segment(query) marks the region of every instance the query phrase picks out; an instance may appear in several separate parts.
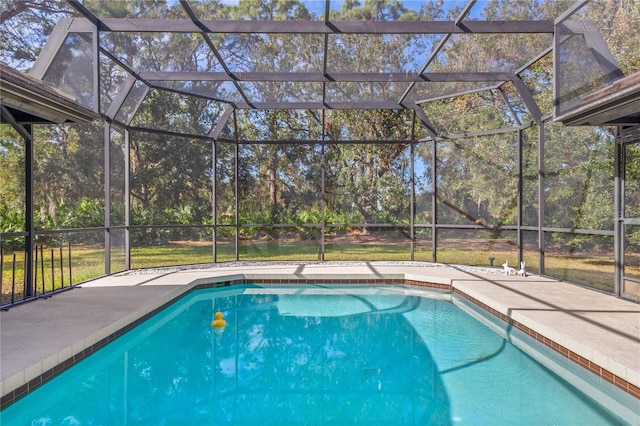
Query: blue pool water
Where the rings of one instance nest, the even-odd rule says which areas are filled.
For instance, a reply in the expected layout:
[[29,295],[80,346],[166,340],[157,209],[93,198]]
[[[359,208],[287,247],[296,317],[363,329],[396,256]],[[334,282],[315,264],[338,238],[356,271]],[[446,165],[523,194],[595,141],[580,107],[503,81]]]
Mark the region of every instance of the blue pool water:
[[[288,286],[247,286],[195,291],[1,412],[1,425],[354,425],[509,425],[603,425],[627,423],[538,363],[455,303],[449,293],[394,287],[370,287]],[[218,309],[224,313],[227,326],[222,333],[215,333],[210,324]]]

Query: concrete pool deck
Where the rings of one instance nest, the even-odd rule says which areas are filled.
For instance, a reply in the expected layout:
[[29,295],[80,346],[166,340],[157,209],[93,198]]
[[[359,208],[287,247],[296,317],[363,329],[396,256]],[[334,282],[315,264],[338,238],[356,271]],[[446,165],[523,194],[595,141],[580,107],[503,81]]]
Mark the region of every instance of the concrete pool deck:
[[507,276],[481,269],[406,262],[326,262],[320,263],[231,264],[227,266],[179,267],[125,272],[97,279],[51,297],[15,306],[0,313],[0,370],[2,406],[6,406],[115,338],[127,327],[194,287],[222,282],[323,282],[362,283],[366,281],[385,282],[428,283],[451,289],[503,319],[510,321],[518,328],[634,396],[640,399],[640,305],[579,286],[533,275],[527,277]]

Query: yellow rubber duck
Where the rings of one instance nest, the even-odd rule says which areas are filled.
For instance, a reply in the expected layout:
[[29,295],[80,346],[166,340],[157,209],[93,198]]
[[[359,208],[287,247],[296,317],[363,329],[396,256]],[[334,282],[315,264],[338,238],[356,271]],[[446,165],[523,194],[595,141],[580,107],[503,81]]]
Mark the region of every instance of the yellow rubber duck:
[[215,319],[211,322],[211,326],[215,328],[221,328],[226,327],[227,323],[223,318],[223,313],[219,311],[215,313]]

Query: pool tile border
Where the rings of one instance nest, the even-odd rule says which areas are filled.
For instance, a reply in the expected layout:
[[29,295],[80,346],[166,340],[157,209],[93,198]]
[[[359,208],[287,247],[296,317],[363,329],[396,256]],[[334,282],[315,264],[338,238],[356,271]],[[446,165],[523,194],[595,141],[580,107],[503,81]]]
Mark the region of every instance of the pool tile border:
[[269,278],[237,279],[198,283],[185,291],[111,334],[70,357],[1,397],[0,402],[0,409],[4,409],[29,393],[46,383],[84,359],[142,323],[179,299],[196,290],[201,289],[225,287],[246,284],[346,284],[403,285],[452,291],[511,326],[516,328],[594,374],[640,400],[640,388],[563,346],[559,344],[477,299],[456,288],[451,284],[434,283],[416,280],[395,278],[334,278],[309,279],[295,278]]
[[128,324],[77,353],[13,390],[4,395],[0,399],[0,409],[4,409],[15,402],[70,368],[92,354],[139,325],[189,293],[197,289],[222,287],[247,283],[247,279],[236,279],[232,280],[202,284],[198,284],[190,288],[168,301],[153,309],[132,322]]
[[2,396],[0,400],[0,409],[3,409],[15,402],[62,373],[92,354],[115,340],[173,303],[178,299],[191,291],[191,289],[186,292],[154,309],[132,322],[128,324],[106,337],[89,346],[60,363],[44,372],[38,376],[12,391]]
[[509,325],[514,327],[541,343],[555,351],[571,361],[576,363],[595,375],[637,398],[640,399],[640,388],[616,375],[604,368],[592,362],[586,358],[572,351],[530,328],[491,307],[485,303],[453,287],[452,291],[461,296]]

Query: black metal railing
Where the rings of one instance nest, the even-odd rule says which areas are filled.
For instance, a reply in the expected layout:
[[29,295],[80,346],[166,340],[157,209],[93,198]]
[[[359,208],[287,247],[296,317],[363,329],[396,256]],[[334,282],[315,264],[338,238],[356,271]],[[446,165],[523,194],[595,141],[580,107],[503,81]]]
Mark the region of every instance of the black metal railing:
[[[37,298],[48,297],[58,292],[72,288],[74,284],[73,279],[72,256],[71,243],[69,242],[66,247],[47,248],[43,245],[35,245],[33,256],[34,261],[32,285],[29,289],[27,277],[27,253],[23,251],[6,254],[4,249],[0,249],[0,274],[2,285],[1,305],[2,309],[7,309],[13,305]],[[5,258],[9,258],[8,262]]]

